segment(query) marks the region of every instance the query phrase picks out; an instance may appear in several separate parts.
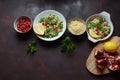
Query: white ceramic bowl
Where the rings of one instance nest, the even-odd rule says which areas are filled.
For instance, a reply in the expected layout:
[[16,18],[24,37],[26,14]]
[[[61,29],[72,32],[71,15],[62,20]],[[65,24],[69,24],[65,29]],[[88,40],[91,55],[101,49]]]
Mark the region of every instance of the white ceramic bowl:
[[105,37],[101,39],[95,39],[90,36],[88,32],[88,29],[86,29],[87,35],[88,35],[88,39],[94,43],[99,42],[97,41],[102,41],[108,39],[112,34],[114,29],[113,26],[110,16],[110,14],[108,12],[104,11],[103,12],[96,14],[93,15],[87,18],[86,22],[86,26],[87,28],[87,24],[90,19],[96,16],[101,16],[99,17],[105,18],[106,22],[107,21],[110,28],[111,29],[109,34]]
[[33,28],[38,22],[39,24],[40,19],[49,15],[50,14],[56,15],[60,20],[61,21],[63,22],[63,28],[61,32],[56,36],[52,38],[43,38],[42,36],[36,35],[36,36],[42,40],[47,41],[52,41],[56,40],[62,36],[66,30],[66,20],[64,16],[59,12],[54,10],[45,10],[43,11],[36,16],[33,23]]
[[[14,29],[19,33],[27,33],[29,30],[30,32],[30,30],[32,27],[32,19],[30,17],[26,16],[21,16],[17,18],[16,18],[13,25],[14,25]],[[31,23],[29,28],[25,31],[20,31],[17,26],[18,21],[22,18],[24,18],[29,20],[30,22]]]

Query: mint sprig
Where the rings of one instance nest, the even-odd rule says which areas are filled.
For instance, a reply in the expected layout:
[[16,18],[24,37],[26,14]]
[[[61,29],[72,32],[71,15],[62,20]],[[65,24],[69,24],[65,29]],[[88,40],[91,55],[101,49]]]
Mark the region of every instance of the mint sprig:
[[36,52],[37,51],[36,46],[37,43],[34,41],[32,41],[32,42],[28,44],[27,49],[27,53],[32,53],[32,54]]
[[74,44],[72,43],[70,38],[68,37],[67,37],[62,41],[61,46],[61,51],[64,52],[69,52],[69,53],[73,51],[75,48]]

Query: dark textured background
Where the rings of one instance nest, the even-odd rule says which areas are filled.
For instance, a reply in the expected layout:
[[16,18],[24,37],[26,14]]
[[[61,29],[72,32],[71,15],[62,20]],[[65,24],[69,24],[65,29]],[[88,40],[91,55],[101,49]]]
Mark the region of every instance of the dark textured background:
[[[90,42],[87,38],[86,32],[84,35],[76,37],[71,35],[68,31],[67,29],[65,33],[59,40],[52,42],[45,42],[37,38],[35,34],[34,34],[32,30],[26,34],[17,34],[13,28],[13,23],[16,18],[22,15],[26,15],[31,17],[34,21],[35,16],[42,11],[48,9],[53,9],[58,11],[62,13],[65,17],[67,21],[71,18],[75,17],[79,17],[85,20],[91,15],[102,11],[106,11],[110,13],[111,14],[111,18],[113,22],[114,26],[114,31],[113,35],[115,35],[120,36],[120,1],[118,0],[0,0],[0,80],[120,80],[120,72],[114,72],[114,73],[103,76],[95,76],[88,72],[85,66],[87,57],[88,57],[90,52],[95,45],[94,43]],[[61,40],[65,38],[67,36],[69,36],[74,44],[76,48],[75,49],[72,56],[70,56],[66,54],[61,53],[60,48],[61,50],[60,44]],[[27,54],[26,51],[27,44],[33,40],[37,41],[37,51],[35,54],[31,55],[32,54]]]

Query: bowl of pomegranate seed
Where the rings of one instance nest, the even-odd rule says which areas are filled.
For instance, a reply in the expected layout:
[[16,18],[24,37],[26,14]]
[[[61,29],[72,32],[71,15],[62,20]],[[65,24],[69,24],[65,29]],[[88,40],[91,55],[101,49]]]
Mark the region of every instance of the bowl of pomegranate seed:
[[14,29],[19,33],[25,33],[29,31],[31,29],[32,25],[32,21],[30,17],[26,16],[21,16],[15,20],[14,23]]

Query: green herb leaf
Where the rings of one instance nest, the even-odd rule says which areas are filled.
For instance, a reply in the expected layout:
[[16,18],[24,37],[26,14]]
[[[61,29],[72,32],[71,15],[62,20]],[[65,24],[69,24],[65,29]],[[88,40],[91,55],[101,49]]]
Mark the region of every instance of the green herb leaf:
[[69,37],[67,37],[62,41],[61,46],[61,51],[64,52],[69,52],[69,53],[73,51],[75,48],[74,44],[72,43]]
[[102,26],[101,26],[96,27],[102,31],[105,31],[106,29]]
[[97,24],[93,22],[89,22],[88,25],[91,27],[97,27]]
[[95,27],[102,31],[103,31],[107,30],[102,26],[98,25],[97,24],[93,22],[89,22],[88,25],[91,27]]
[[95,18],[97,19],[101,22],[99,23],[102,23],[106,20],[103,18],[98,16],[98,17]]
[[36,43],[37,42],[33,41],[32,42],[28,44],[27,49],[27,53],[32,53],[32,54],[37,51],[36,47]]

